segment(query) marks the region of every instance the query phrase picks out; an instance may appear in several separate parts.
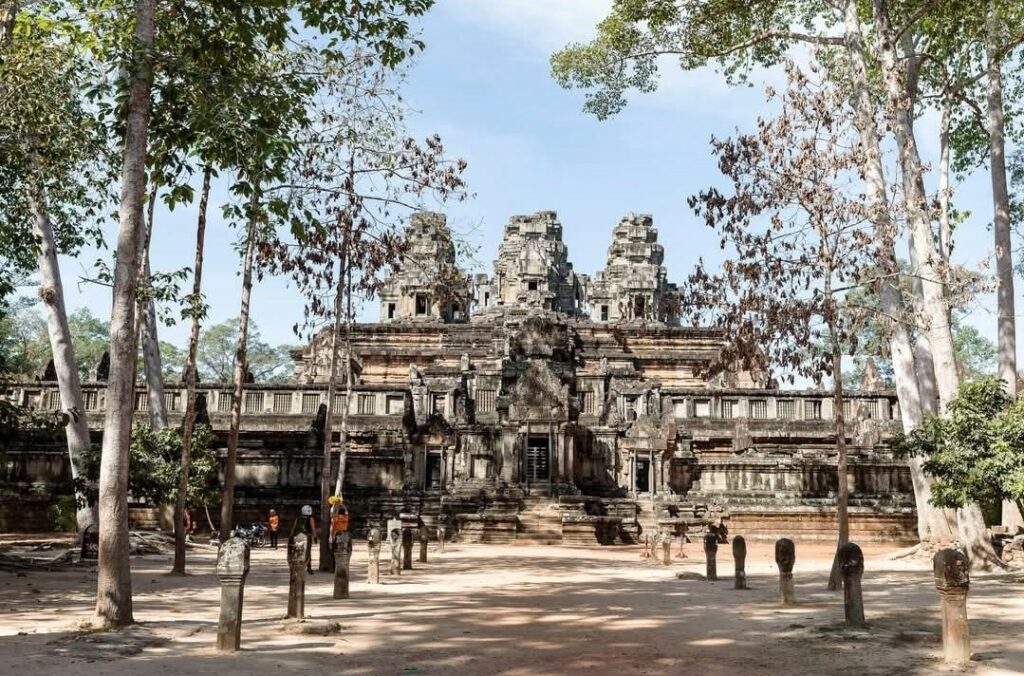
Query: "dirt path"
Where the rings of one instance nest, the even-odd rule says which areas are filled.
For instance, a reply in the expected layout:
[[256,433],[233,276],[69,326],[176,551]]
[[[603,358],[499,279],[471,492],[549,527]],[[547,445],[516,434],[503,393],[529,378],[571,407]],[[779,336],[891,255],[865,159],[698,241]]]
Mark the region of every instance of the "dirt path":
[[[638,548],[511,547],[451,545],[443,556],[431,548],[430,562],[373,587],[365,583],[366,543],[358,542],[353,562],[352,599],[332,601],[330,576],[318,572],[307,582],[307,631],[325,627],[327,620],[340,621],[341,631],[297,633],[282,625],[288,592],[284,550],[256,550],[246,588],[241,654],[223,655],[214,650],[219,597],[212,552],[190,552],[191,576],[168,577],[169,558],[156,556],[134,558],[135,615],[140,627],[116,637],[81,634],[81,626],[91,615],[96,573],[81,569],[48,573],[0,573],[0,674],[29,674],[167,676],[215,672],[224,676],[274,674],[589,674],[698,674],[721,675],[915,674],[956,673],[938,661],[938,604],[928,561],[892,561],[884,550],[868,548],[864,585],[869,631],[847,632],[842,627],[841,595],[825,591],[831,548],[798,545],[796,575],[799,606],[783,609],[777,604],[777,581],[770,544],[750,543],[747,564],[750,591],[733,591],[729,546],[719,548],[719,583],[675,577],[681,571],[693,578],[704,570],[697,544],[686,546],[690,558],[665,567],[640,559]],[[976,577],[968,604],[977,663],[969,673],[985,675],[1024,673],[1024,586],[1014,574]]]

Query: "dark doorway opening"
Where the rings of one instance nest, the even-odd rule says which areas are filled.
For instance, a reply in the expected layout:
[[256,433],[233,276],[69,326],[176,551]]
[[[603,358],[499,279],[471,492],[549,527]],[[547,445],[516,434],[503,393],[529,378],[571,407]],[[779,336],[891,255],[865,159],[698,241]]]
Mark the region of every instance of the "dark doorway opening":
[[429,490],[441,490],[443,487],[442,472],[442,456],[440,451],[430,451],[427,456],[426,469],[426,488]]
[[635,481],[637,493],[650,493],[650,474],[651,464],[649,458],[637,458],[636,463],[636,472]]
[[528,483],[548,482],[550,478],[550,442],[548,437],[532,437],[528,437],[526,461],[526,476]]

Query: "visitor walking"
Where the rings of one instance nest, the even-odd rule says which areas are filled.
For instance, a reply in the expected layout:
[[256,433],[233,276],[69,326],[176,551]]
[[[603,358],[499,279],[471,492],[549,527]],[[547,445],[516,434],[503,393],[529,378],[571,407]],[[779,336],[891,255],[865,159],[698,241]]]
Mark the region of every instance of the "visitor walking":
[[280,522],[280,518],[274,509],[270,509],[268,519],[268,527],[270,543],[274,550],[278,548],[278,534]]

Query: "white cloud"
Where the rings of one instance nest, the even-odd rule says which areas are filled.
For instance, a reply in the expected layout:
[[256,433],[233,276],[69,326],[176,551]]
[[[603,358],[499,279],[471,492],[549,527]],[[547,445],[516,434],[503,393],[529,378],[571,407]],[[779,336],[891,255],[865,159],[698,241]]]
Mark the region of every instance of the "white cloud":
[[593,35],[595,26],[611,11],[612,0],[447,0],[441,7],[466,21],[488,29],[503,32],[514,38],[521,44],[536,52],[533,56],[539,56],[546,60],[549,54],[570,42],[587,40]]

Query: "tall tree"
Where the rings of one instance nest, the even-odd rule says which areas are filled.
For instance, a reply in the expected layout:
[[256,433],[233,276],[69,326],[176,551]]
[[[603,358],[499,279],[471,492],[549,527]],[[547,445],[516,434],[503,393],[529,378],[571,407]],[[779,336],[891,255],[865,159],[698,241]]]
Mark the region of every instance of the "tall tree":
[[[339,432],[338,471],[332,494],[342,498],[348,440],[347,425],[352,383],[350,343],[353,293],[373,296],[379,283],[381,271],[399,264],[430,265],[435,262],[409,260],[401,233],[402,222],[429,200],[461,199],[466,195],[461,175],[466,163],[446,158],[441,140],[433,135],[420,144],[404,134],[404,105],[389,72],[357,53],[323,82],[318,100],[325,103],[311,108],[311,123],[299,141],[305,151],[289,170],[292,180],[274,189],[286,191],[294,208],[276,231],[293,233],[290,238],[280,237],[269,250],[268,267],[292,277],[306,300],[306,329],[315,340],[322,340],[328,356],[328,393],[322,450],[320,568],[330,570],[331,560],[329,531],[333,437],[336,426]],[[343,363],[346,396],[339,398],[348,405],[336,411],[338,366]],[[316,334],[325,324],[331,328]]]
[[[0,169],[0,237],[6,243],[0,258],[0,292],[9,293],[13,287],[11,276],[37,271],[40,278],[39,294],[45,309],[47,332],[61,398],[71,470],[77,486],[83,477],[83,456],[91,446],[74,345],[71,337],[57,253],[74,254],[86,240],[99,240],[95,217],[107,194],[97,179],[105,158],[104,134],[89,118],[81,91],[94,71],[83,50],[81,35],[70,22],[41,15],[36,7],[21,7],[18,2],[5,2],[0,23],[0,153],[5,158]],[[82,494],[77,495],[79,531],[96,522],[95,512]]]
[[[844,346],[856,343],[861,315],[845,311],[844,300],[850,292],[872,284],[876,275],[870,226],[871,207],[859,196],[859,177],[862,161],[846,93],[834,87],[821,87],[795,66],[788,66],[789,89],[779,97],[781,111],[775,119],[759,121],[756,132],[712,143],[721,170],[731,183],[731,195],[712,187],[689,200],[708,226],[714,228],[729,256],[721,273],[700,264],[684,286],[685,308],[698,321],[709,319],[728,338],[711,372],[734,368],[758,374],[781,370],[785,376],[815,379],[831,374],[834,429],[837,454],[837,497],[838,547],[849,541],[848,501],[849,493],[842,371]],[[839,581],[837,553],[829,586],[835,590]]]
[[128,464],[134,396],[136,342],[135,323],[138,277],[138,253],[146,188],[145,179],[148,128],[151,98],[153,49],[155,26],[155,0],[138,0],[134,14],[134,32],[127,72],[124,146],[117,246],[111,318],[111,367],[108,382],[99,484],[99,559],[95,624],[99,626],[122,626],[133,622],[131,573],[127,505]]

